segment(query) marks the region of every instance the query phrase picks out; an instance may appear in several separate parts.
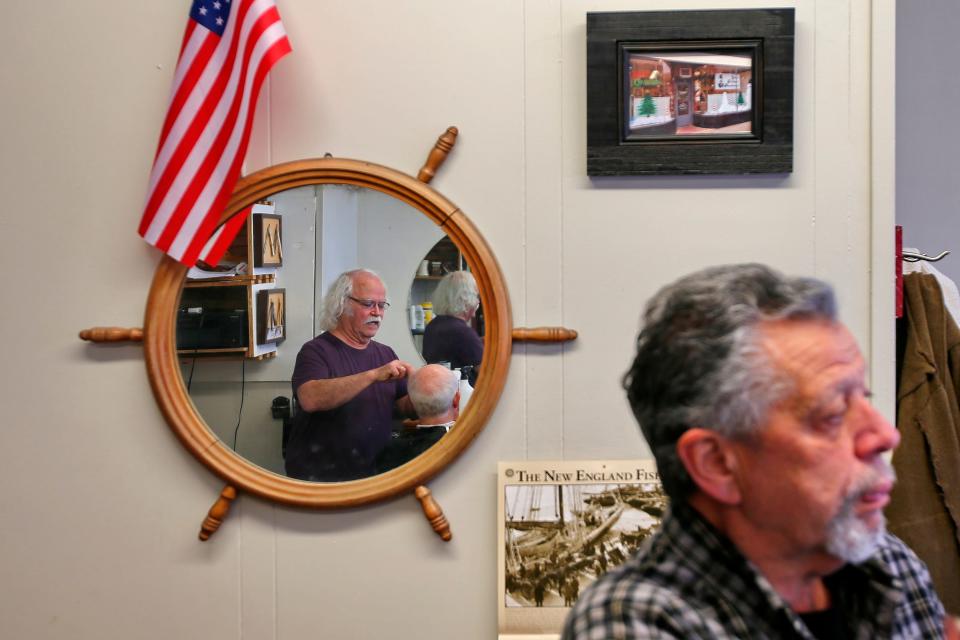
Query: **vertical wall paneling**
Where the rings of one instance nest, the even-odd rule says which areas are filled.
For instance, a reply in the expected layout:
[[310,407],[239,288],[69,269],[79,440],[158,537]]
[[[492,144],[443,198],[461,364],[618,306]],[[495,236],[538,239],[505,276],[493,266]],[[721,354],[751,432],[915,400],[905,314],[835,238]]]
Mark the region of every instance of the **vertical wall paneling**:
[[[562,197],[562,141],[566,133],[562,101],[557,99],[561,94],[564,62],[561,3],[557,0],[525,0],[524,5],[524,85],[523,89],[524,119],[524,195],[523,199],[524,267],[525,278],[521,290],[516,292],[515,308],[523,314],[515,319],[516,324],[526,326],[563,325],[564,297],[562,259],[564,212]],[[525,421],[526,455],[532,459],[558,458],[563,456],[564,404],[563,352],[578,345],[526,345],[515,347],[515,352],[524,354],[524,382],[526,386]]]

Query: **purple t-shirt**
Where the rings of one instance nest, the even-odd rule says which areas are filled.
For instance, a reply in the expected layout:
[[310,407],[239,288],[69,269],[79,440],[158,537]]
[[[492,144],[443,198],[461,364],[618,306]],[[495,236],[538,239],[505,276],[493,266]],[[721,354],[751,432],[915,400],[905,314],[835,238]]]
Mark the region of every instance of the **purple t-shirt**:
[[[285,460],[286,472],[290,477],[319,481],[344,481],[365,477],[374,473],[374,460],[383,447],[389,442],[393,424],[392,418],[395,401],[407,394],[406,379],[373,383],[346,403],[332,410],[309,413],[301,409],[296,415],[287,445]],[[294,395],[301,385],[310,380],[342,377],[370,370],[397,359],[395,352],[387,346],[372,340],[365,349],[354,349],[327,331],[303,345],[297,357],[292,380]]]
[[423,339],[423,356],[427,363],[434,363],[444,361],[450,362],[451,368],[458,369],[464,366],[477,366],[481,364],[483,352],[483,342],[473,328],[459,318],[447,315],[437,315],[426,327]]

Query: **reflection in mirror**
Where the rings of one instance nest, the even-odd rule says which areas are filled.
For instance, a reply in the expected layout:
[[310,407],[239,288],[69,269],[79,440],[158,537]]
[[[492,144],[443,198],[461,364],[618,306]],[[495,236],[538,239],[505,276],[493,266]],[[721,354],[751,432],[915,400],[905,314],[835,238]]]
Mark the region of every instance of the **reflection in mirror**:
[[[273,270],[276,282],[265,286],[285,289],[285,341],[279,344],[273,357],[260,360],[214,352],[189,341],[180,324],[189,306],[194,323],[200,323],[205,314],[212,325],[212,311],[220,311],[242,325],[242,330],[222,329],[223,340],[256,341],[249,324],[255,321],[256,292],[263,284],[232,286],[228,283],[196,285],[188,281],[178,314],[178,350],[183,381],[199,414],[223,443],[254,464],[285,476],[284,448],[293,426],[297,403],[293,401],[291,378],[299,348],[320,333],[318,322],[322,296],[339,274],[359,266],[375,271],[382,278],[390,304],[374,340],[393,348],[399,359],[419,368],[424,362],[420,349],[411,339],[410,309],[419,285],[412,279],[426,257],[440,244],[460,254],[441,229],[418,210],[379,191],[347,185],[308,185],[274,194],[269,199],[282,221],[282,266]],[[245,252],[234,247],[218,268],[233,267],[242,273]],[[461,259],[445,266],[450,270],[469,268]],[[401,418],[394,420],[397,433],[403,430]],[[243,229],[235,245],[246,243]],[[482,332],[482,313],[479,325],[475,316],[473,325]],[[435,287],[441,280],[440,273],[431,281]]]
[[463,379],[474,385],[478,375],[483,351],[483,315],[476,281],[461,253],[449,239],[444,237],[426,254],[417,271],[410,290],[408,314],[415,345],[425,362],[442,364],[460,372]]

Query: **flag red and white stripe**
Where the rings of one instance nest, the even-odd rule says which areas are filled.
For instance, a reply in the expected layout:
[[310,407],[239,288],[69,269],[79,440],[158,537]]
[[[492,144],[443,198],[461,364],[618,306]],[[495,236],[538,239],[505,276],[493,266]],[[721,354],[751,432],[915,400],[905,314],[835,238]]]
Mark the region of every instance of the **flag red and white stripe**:
[[194,0],[191,10],[174,78],[170,101],[151,175],[146,205],[139,230],[144,239],[188,266],[193,266],[198,258],[215,265],[241,225],[221,229],[221,238],[211,238],[237,180],[247,148],[257,98],[264,79],[274,64],[292,50],[273,0]]
[[216,265],[226,252],[239,231],[248,219],[253,206],[249,206],[232,216],[214,231],[200,252],[200,260],[210,265]]

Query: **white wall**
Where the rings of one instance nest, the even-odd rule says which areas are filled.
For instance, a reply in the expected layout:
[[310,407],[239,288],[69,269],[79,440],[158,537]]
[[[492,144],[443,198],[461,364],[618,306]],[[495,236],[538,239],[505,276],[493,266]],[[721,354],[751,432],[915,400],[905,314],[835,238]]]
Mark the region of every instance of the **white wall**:
[[[955,81],[955,62],[960,55],[957,35],[960,31],[960,4],[952,0],[897,0],[896,120],[897,138],[896,224],[903,226],[904,246],[916,248],[932,256],[946,250],[953,252],[934,266],[955,281],[960,281],[960,183],[957,179],[956,151],[960,146],[960,129],[955,122],[960,108],[960,83]],[[887,92],[893,100],[894,91],[891,84]]]
[[400,359],[420,367],[424,362],[416,348],[410,330],[407,302],[415,273],[427,253],[444,235],[443,230],[424,215],[409,205],[394,198],[373,190],[361,190],[359,199],[361,212],[358,236],[363,239],[360,247],[358,264],[377,272],[384,281],[392,305],[386,313],[376,339],[392,347]]
[[[462,135],[433,184],[467,213],[494,249],[506,275],[516,326],[566,325],[581,333],[571,346],[516,346],[503,398],[484,432],[457,463],[429,484],[453,525],[454,541],[445,545],[429,529],[414,498],[407,496],[369,507],[321,513],[276,506],[242,495],[214,540],[201,545],[195,532],[223,484],[189,456],[172,435],[152,399],[139,346],[89,346],[76,339],[77,330],[98,325],[139,326],[157,255],[135,233],[189,2],[151,0],[119,11],[115,2],[55,2],[7,6],[0,34],[10,54],[1,60],[0,191],[5,197],[3,267],[30,304],[1,315],[8,346],[2,389],[6,418],[0,433],[0,612],[5,636],[23,638],[489,638],[495,636],[495,470],[498,459],[643,456],[646,451],[618,387],[644,302],[660,285],[698,266],[752,259],[832,280],[838,287],[845,317],[877,365],[872,374],[881,402],[892,407],[892,287],[885,271],[891,260],[890,164],[892,103],[875,61],[893,54],[891,3],[879,0],[711,1],[490,0],[484,3],[278,0],[295,51],[277,66],[266,88],[247,168],[331,152],[417,173],[438,134],[455,124]],[[791,176],[588,179],[585,175],[585,11],[760,6],[797,6],[795,170]]]
[[320,314],[320,301],[339,274],[357,267],[359,246],[357,235],[359,227],[358,222],[359,211],[358,202],[359,190],[350,188],[322,190],[320,198],[319,222],[317,226],[317,244],[321,249],[319,257],[321,264],[317,272],[316,287],[314,298],[317,320]]

